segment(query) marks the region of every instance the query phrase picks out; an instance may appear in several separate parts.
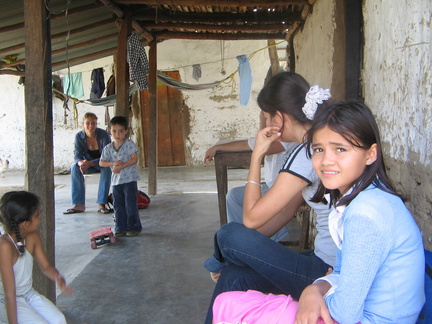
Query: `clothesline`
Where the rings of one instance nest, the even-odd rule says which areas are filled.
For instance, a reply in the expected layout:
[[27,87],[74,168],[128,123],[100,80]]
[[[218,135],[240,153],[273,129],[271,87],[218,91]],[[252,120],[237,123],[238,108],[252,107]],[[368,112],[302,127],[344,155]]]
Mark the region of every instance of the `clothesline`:
[[[160,82],[168,86],[178,90],[186,91],[190,91],[203,90],[210,89],[223,83],[232,82],[232,92],[235,90],[235,82],[234,75],[240,71],[237,69],[223,80],[215,81],[210,83],[196,84],[190,84],[186,83],[173,79],[169,77],[165,74],[160,71],[157,72],[157,77]],[[103,106],[105,107],[114,105],[116,101],[116,95],[111,95],[103,98],[95,99],[89,99],[81,100],[72,97],[57,90],[58,89],[52,88],[56,93],[63,98],[65,108],[67,108],[67,101],[71,98],[73,105],[73,112],[74,116],[75,124],[77,124],[78,114],[76,105],[79,103],[85,103],[94,106]],[[249,55],[248,59],[251,59],[256,53],[260,51],[279,44],[283,42],[279,42],[259,49],[253,52]],[[129,88],[129,95],[131,95],[140,89],[135,81]]]

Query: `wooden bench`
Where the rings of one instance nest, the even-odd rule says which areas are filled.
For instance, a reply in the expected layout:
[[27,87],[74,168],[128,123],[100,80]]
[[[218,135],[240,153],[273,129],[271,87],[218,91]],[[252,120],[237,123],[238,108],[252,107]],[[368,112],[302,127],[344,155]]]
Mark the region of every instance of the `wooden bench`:
[[[226,195],[228,191],[228,180],[227,171],[229,167],[238,167],[249,168],[252,151],[241,151],[229,152],[217,151],[214,158],[215,162],[216,181],[217,183],[218,199],[220,222],[220,226],[221,226],[227,223],[226,199]],[[286,246],[297,246],[300,251],[311,248],[309,242],[311,237],[310,233],[311,223],[310,219],[311,217],[311,210],[308,205],[304,204],[298,210],[295,215],[296,218],[300,225],[300,240],[280,242]]]

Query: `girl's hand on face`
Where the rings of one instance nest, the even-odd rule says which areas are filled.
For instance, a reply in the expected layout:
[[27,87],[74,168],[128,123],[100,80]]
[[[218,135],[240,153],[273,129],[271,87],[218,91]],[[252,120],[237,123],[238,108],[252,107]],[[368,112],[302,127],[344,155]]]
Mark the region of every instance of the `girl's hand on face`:
[[261,155],[265,155],[269,148],[271,144],[275,141],[279,141],[281,136],[280,127],[270,126],[264,128],[259,131],[258,132],[256,136],[256,141],[253,152],[254,151]]
[[334,324],[334,322],[330,315],[324,299],[317,285],[312,284],[305,288],[301,295],[298,306],[297,314],[296,315],[295,324],[316,324],[320,316],[326,324]]

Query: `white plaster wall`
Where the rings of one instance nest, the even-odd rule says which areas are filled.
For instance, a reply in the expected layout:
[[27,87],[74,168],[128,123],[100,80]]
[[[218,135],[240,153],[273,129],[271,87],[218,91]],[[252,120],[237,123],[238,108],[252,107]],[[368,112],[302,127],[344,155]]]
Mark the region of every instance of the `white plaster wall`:
[[[1,143],[0,158],[7,158],[10,162],[10,169],[24,170],[25,166],[25,122],[24,118],[25,114],[24,101],[24,86],[18,84],[19,77],[4,75],[0,75],[0,87],[2,95],[2,100],[0,106],[0,127],[3,131],[1,138]],[[78,121],[78,127],[75,127],[72,101],[68,102],[69,112],[68,110],[65,124],[63,101],[53,97],[53,118],[54,150],[54,166],[55,170],[69,169],[73,161],[73,143],[76,132],[80,130],[83,115],[89,111],[95,113],[98,117],[99,127],[105,128],[105,107],[97,107],[82,103],[77,103]],[[91,86],[91,73],[94,68],[103,67],[105,71],[104,76],[106,82],[111,74],[112,57],[94,61],[94,62],[71,67],[70,72],[82,72],[84,93],[84,97],[76,99],[83,100],[89,98]],[[55,71],[54,74],[63,75],[68,73],[68,70]],[[109,108],[110,116],[112,116],[113,108]]]
[[0,91],[1,95],[0,108],[0,128],[2,132],[0,139],[0,159],[9,159],[9,167],[15,169],[22,169],[25,163],[24,159],[25,143],[24,139],[25,135],[24,104],[24,87],[18,84],[19,78],[14,76],[6,76],[2,75],[0,78]]
[[[238,66],[237,55],[245,54],[249,56],[253,52],[258,51],[250,60],[253,80],[251,97],[247,106],[241,106],[239,102],[239,73],[234,74],[234,83],[223,84],[212,89],[189,92],[182,92],[190,114],[190,130],[186,143],[191,158],[187,163],[191,165],[201,165],[206,149],[219,140],[246,138],[255,135],[259,125],[258,119],[259,109],[256,103],[256,98],[262,86],[270,64],[267,49],[261,50],[267,46],[267,41],[217,41],[171,40],[158,44],[158,70],[179,70],[183,82],[194,84],[211,82],[223,79],[236,71]],[[0,158],[9,158],[11,169],[25,169],[25,160],[24,87],[18,84],[19,77],[0,75],[0,85],[2,100],[0,107],[0,126],[2,130]],[[76,127],[73,117],[72,102],[67,105],[71,111],[67,111],[66,123],[64,123],[63,101],[53,97],[54,131],[54,166],[56,170],[68,169],[73,161],[73,143],[76,132],[80,130],[83,114],[88,111],[94,112],[98,117],[99,127],[105,128],[105,107],[93,106],[83,103],[77,103],[78,119],[78,127]],[[72,67],[69,72],[82,72],[85,96],[81,99],[89,99],[91,86],[90,76],[93,68],[104,67],[105,84],[111,74],[112,56],[97,61]],[[198,82],[192,78],[192,64],[201,64],[202,76]],[[67,74],[67,69],[54,73],[62,75]],[[109,107],[109,115],[113,118],[113,107]],[[221,74],[222,67],[226,72],[225,76]]]
[[411,1],[407,0],[366,0],[363,9],[365,30],[363,85],[365,101],[375,113],[380,128],[390,176],[397,186],[409,199],[408,205],[422,231],[426,248],[432,249],[432,225],[431,221],[432,187],[432,166],[431,162],[432,136],[431,114],[432,100],[431,64],[432,36],[431,28],[432,18],[432,2],[428,0]]
[[408,1],[387,1],[366,1],[364,12],[366,45],[364,62],[365,66],[363,75],[364,81],[364,92],[367,103],[373,107],[381,126],[384,130],[382,136],[384,142],[389,144],[387,150],[390,156],[402,162],[408,162],[415,158],[419,164],[430,165],[432,161],[430,135],[432,131],[431,118],[432,95],[431,68],[431,46],[432,35],[431,30],[432,4],[431,0]]
[[[267,49],[261,50],[267,46],[267,41],[237,41],[169,40],[158,45],[158,70],[179,70],[182,81],[190,84],[207,83],[224,79],[237,70],[238,64],[236,56],[244,54],[249,55],[258,51],[250,60],[253,80],[250,99],[247,106],[241,106],[239,100],[239,76],[237,72],[234,76],[234,83],[223,84],[208,90],[183,92],[185,103],[189,108],[190,118],[190,132],[186,144],[192,158],[187,164],[197,165],[201,164],[206,150],[219,140],[238,139],[254,136],[259,126],[259,109],[256,103],[256,98],[263,85],[265,77],[270,65]],[[202,78],[197,82],[192,76],[192,64],[201,64]],[[221,72],[222,68],[227,72],[224,76]]]
[[319,0],[314,4],[312,13],[307,18],[303,29],[297,33],[294,39],[294,45],[296,61],[296,72],[303,76],[309,82],[311,86],[317,84],[322,88],[331,88],[333,75],[334,35],[336,26],[334,16],[335,5],[334,0]]

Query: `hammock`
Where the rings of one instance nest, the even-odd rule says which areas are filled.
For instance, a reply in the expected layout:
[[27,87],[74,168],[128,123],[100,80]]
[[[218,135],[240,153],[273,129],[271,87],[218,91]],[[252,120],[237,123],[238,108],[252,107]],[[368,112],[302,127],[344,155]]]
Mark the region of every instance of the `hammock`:
[[178,90],[190,91],[197,90],[204,90],[212,88],[220,84],[229,78],[230,77],[228,77],[223,80],[210,83],[197,84],[195,85],[184,83],[180,81],[173,79],[169,77],[165,74],[159,71],[157,73],[158,80],[162,83],[168,86]]
[[[81,100],[77,102],[83,102],[89,104],[93,106],[111,106],[115,105],[116,101],[116,94],[115,94],[101,98],[93,99]],[[133,83],[129,88],[129,96],[139,90],[138,85],[137,83]]]
[[[230,76],[222,80],[209,83],[198,84],[194,85],[182,82],[169,77],[165,74],[159,71],[157,73],[157,77],[160,82],[172,88],[185,91],[202,90],[210,89],[220,84],[230,78]],[[94,106],[111,106],[115,105],[116,101],[116,94],[101,98],[80,100],[69,96],[53,88],[53,91],[57,93],[60,97],[64,97],[61,99],[66,102],[67,99],[71,99],[74,107],[74,112],[76,109],[76,103],[85,103]],[[135,81],[129,88],[129,96],[139,90],[138,84]]]

